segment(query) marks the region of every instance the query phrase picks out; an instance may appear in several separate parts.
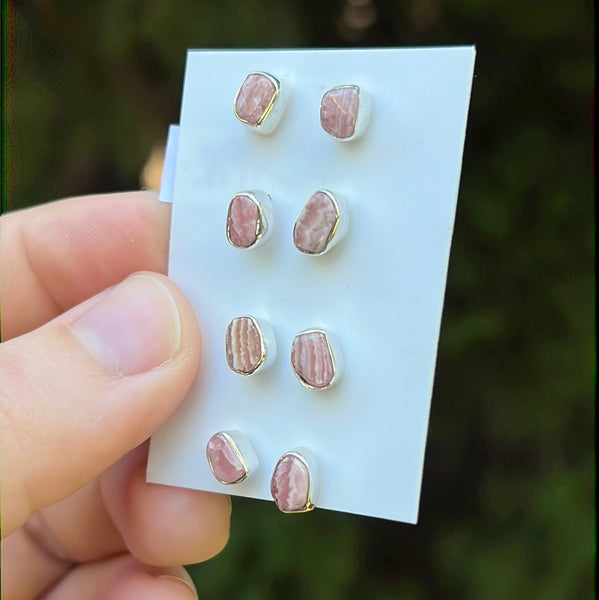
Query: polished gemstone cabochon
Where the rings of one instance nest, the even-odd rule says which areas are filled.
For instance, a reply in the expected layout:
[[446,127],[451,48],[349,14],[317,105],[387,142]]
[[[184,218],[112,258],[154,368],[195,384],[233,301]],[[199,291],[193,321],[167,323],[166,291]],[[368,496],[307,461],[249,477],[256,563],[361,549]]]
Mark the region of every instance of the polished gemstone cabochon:
[[318,472],[315,459],[307,449],[297,449],[283,455],[278,461],[273,472],[270,487],[273,499],[280,510],[287,513],[298,513],[310,511],[315,507],[315,501],[317,492]]

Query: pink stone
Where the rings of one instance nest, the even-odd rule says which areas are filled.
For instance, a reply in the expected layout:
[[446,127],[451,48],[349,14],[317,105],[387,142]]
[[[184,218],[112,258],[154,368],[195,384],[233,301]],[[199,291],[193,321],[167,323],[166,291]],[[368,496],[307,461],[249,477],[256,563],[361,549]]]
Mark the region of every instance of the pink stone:
[[293,369],[301,382],[311,388],[318,389],[325,389],[331,385],[335,375],[335,368],[334,361],[326,335],[323,331],[309,331],[300,334],[295,337],[292,344],[291,359]]
[[245,479],[248,475],[248,471],[234,442],[231,437],[224,432],[219,432],[211,437],[208,442],[206,448],[206,453],[210,467],[214,476],[220,483],[227,484],[232,484],[237,483]]
[[278,508],[284,512],[304,512],[313,508],[310,496],[310,475],[308,467],[297,455],[291,453],[285,455],[280,458],[274,470],[271,480],[271,494]]
[[247,76],[237,94],[234,107],[236,116],[241,120],[251,126],[258,126],[266,116],[275,99],[277,93],[277,89],[275,85],[266,75],[259,73],[252,73]]
[[257,242],[261,228],[260,211],[258,206],[254,200],[249,196],[245,194],[238,194],[230,202],[227,219],[227,236],[232,245],[239,248],[248,248],[252,246]]
[[339,139],[347,139],[352,137],[356,132],[356,124],[359,106],[359,96],[360,94],[358,86],[343,86],[334,88],[325,93],[321,101],[320,118],[323,129],[332,136]]
[[325,251],[334,234],[339,216],[338,208],[330,196],[322,191],[317,191],[310,198],[304,206],[294,226],[294,242],[299,251],[309,254],[321,254]]
[[250,375],[264,362],[265,358],[263,342],[260,330],[256,322],[250,317],[238,317],[232,320],[227,327],[225,339],[227,361],[230,368],[237,373],[245,375]]

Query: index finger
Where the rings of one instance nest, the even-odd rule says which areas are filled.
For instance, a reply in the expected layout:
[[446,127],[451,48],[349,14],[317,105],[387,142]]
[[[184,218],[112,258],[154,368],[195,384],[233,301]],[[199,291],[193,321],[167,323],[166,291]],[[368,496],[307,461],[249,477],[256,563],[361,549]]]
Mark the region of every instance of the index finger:
[[2,339],[6,340],[32,330],[100,291],[119,282],[131,273],[144,270],[165,273],[167,268],[170,221],[170,205],[157,200],[157,192],[143,191],[72,198],[5,215],[0,219],[1,233],[0,269],[2,274],[2,284],[0,292]]

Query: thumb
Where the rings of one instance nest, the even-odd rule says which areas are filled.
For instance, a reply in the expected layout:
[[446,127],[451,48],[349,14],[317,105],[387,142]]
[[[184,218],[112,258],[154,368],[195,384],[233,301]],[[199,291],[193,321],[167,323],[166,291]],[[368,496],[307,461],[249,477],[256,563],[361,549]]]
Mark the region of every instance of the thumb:
[[199,332],[193,311],[181,292],[166,277],[152,273],[139,273],[131,276],[115,287],[103,292],[33,332],[1,344],[2,524],[2,535],[7,535],[26,521],[30,514],[67,496],[94,478],[122,456],[145,440],[173,413],[188,391],[198,367],[200,350]]

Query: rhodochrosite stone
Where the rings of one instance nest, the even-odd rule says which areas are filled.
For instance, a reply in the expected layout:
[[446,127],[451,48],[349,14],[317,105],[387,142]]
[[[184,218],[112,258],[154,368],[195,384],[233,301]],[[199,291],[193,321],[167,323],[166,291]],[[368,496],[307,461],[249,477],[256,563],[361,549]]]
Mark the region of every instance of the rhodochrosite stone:
[[269,78],[262,74],[258,73],[253,73],[247,76],[238,93],[235,102],[235,114],[241,120],[252,126],[258,126],[265,117],[276,96],[277,91],[275,85]]
[[332,384],[335,374],[335,365],[326,334],[321,331],[310,331],[299,334],[295,337],[292,344],[291,360],[293,369],[300,380],[310,388],[319,389],[325,389]]
[[245,375],[250,375],[262,364],[265,359],[263,340],[257,324],[252,318],[246,316],[233,319],[228,325],[225,336],[226,356],[229,367],[236,372]]
[[332,198],[326,192],[318,191],[311,196],[304,206],[294,226],[294,243],[298,250],[308,254],[321,254],[326,251],[328,245],[334,235],[339,216],[338,208]]
[[356,126],[360,97],[359,87],[355,86],[342,86],[328,91],[324,95],[321,101],[320,118],[323,129],[332,136],[341,140],[351,138],[356,132]]
[[276,466],[271,479],[271,494],[278,508],[284,512],[303,512],[313,508],[310,497],[310,475],[308,467],[297,455],[290,453],[280,458]]
[[260,211],[258,206],[254,200],[245,194],[239,194],[232,199],[229,208],[227,222],[227,235],[230,242],[233,246],[240,248],[248,248],[252,246],[257,242],[260,230]]
[[225,433],[221,432],[212,436],[207,443],[206,453],[210,467],[214,476],[220,483],[227,484],[232,484],[240,482],[247,477],[248,473],[247,469],[242,460],[233,440]]

